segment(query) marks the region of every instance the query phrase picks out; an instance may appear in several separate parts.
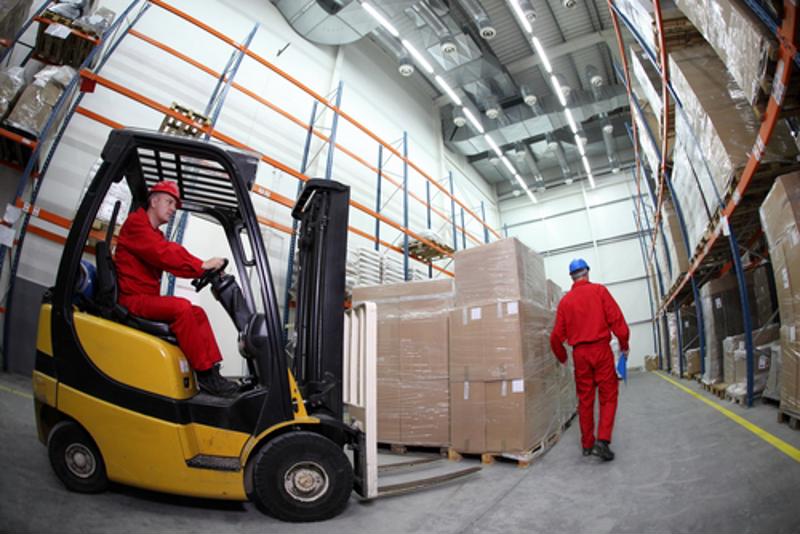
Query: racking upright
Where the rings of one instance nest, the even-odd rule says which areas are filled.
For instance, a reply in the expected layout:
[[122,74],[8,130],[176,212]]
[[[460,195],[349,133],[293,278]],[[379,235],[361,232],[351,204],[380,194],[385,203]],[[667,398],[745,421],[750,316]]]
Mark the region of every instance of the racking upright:
[[[689,250],[690,265],[688,270],[670,290],[663,294],[658,313],[663,314],[668,307],[685,297],[685,285],[691,282],[695,301],[697,305],[696,281],[698,277],[704,278],[719,270],[719,264],[712,259],[726,246],[719,239],[721,235],[727,237],[731,264],[737,278],[740,304],[743,312],[747,371],[747,405],[752,407],[754,371],[752,326],[750,322],[749,302],[737,234],[740,229],[747,229],[748,222],[737,216],[737,207],[741,205],[752,182],[778,120],[790,82],[794,63],[800,66],[800,55],[797,50],[797,6],[793,0],[783,0],[782,21],[775,21],[756,0],[745,0],[747,4],[767,25],[778,40],[778,55],[773,84],[761,125],[744,169],[731,193],[723,198],[717,191],[716,224],[707,232],[706,241],[698,244],[696,250]],[[634,105],[624,44],[619,23],[620,18],[642,47],[661,76],[662,88],[662,111],[667,112],[671,97],[679,113],[684,113],[681,103],[670,83],[660,4],[659,0],[652,0],[660,46],[660,63],[638,34],[635,28],[622,14],[613,0],[608,0],[609,7],[616,32],[632,109]],[[662,120],[661,173],[659,177],[659,188],[671,186],[666,160],[666,140],[669,133],[666,114]],[[656,201],[654,223],[660,221],[663,197],[660,193]],[[702,310],[698,308],[698,329],[701,336],[703,332]],[[679,217],[682,233],[687,247],[685,222]],[[655,224],[650,248],[655,249],[655,235],[659,228]],[[633,123],[634,135],[638,129]]]

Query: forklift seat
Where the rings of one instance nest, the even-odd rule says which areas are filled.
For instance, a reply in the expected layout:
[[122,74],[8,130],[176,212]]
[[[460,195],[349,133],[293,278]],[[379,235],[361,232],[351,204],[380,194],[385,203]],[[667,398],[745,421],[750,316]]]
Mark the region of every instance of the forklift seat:
[[118,291],[116,271],[109,245],[106,241],[98,241],[96,247],[97,285],[95,292],[95,303],[101,316],[105,318],[145,332],[177,345],[177,340],[168,323],[154,321],[135,316],[124,307],[118,303]]

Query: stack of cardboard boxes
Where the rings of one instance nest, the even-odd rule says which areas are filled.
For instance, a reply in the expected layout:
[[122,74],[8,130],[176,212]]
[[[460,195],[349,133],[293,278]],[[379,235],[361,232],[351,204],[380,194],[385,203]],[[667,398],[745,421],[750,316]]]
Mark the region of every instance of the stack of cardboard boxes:
[[524,453],[552,435],[574,414],[577,401],[571,367],[559,365],[549,347],[549,336],[562,289],[545,278],[543,259],[513,238],[459,252],[455,260],[455,279],[354,288],[353,302],[375,301],[378,311],[378,438],[383,443],[450,447],[463,453]]
[[800,338],[798,338],[798,326],[800,326],[800,227],[800,173],[796,172],[777,178],[761,207],[760,214],[763,228],[767,238],[777,294],[781,322],[780,331],[781,356],[780,385],[780,400],[782,409],[800,414]]
[[378,440],[382,442],[411,445],[438,446],[449,446],[449,397],[448,360],[449,356],[448,317],[453,305],[453,282],[448,279],[354,288],[353,303],[368,301],[376,302],[378,317],[378,357],[377,368],[378,410]]
[[515,239],[506,239],[492,244],[458,252],[455,259],[455,307],[451,313],[450,336],[451,443],[455,451],[471,453],[494,452],[522,452],[530,449],[559,429],[560,371],[549,347],[549,335],[555,315],[548,302],[547,282],[542,258]]
[[[703,381],[708,384],[736,382],[729,363],[733,361],[732,352],[738,348],[738,342],[743,340],[744,325],[737,278],[730,273],[720,278],[711,280],[700,288],[700,292],[702,304],[705,333],[706,359]],[[750,313],[750,321],[756,345],[767,344],[776,338],[776,330],[765,329],[761,332],[754,332],[775,321],[775,298],[769,279],[769,270],[766,265],[745,273]],[[724,363],[726,356],[724,341],[730,337],[728,356],[728,371],[726,374]]]

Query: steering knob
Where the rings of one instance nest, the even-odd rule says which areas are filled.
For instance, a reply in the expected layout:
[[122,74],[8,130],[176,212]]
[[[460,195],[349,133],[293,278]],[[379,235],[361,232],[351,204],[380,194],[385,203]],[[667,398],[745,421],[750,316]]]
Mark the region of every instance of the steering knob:
[[200,291],[206,286],[214,280],[214,278],[224,271],[227,266],[229,262],[228,259],[223,259],[222,265],[217,269],[209,269],[205,270],[203,275],[200,277],[191,281],[191,285],[195,288],[196,292]]

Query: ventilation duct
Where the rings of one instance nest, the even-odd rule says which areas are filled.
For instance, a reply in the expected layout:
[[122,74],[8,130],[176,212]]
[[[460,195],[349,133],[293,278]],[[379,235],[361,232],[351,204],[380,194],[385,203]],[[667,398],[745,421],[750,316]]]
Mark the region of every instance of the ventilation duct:
[[388,33],[389,32],[380,26],[372,32],[371,36],[389,53],[393,56],[398,63],[398,70],[401,75],[405,77],[411,76],[415,71],[415,66],[407,51],[398,40]]
[[617,155],[616,145],[613,134],[613,126],[606,118],[606,122],[602,128],[602,135],[608,160],[613,172],[619,172],[619,163]]
[[326,45],[340,45],[355,42],[375,29],[379,24],[360,5],[358,1],[352,0],[272,0],[273,3],[296,32],[311,42]]
[[538,101],[537,96],[533,93],[527,85],[520,86],[520,93],[522,97],[525,104],[531,107],[535,107]]
[[426,1],[415,3],[412,8],[419,17],[433,32],[439,40],[439,48],[445,55],[455,54],[458,49],[456,42],[450,30],[439,17],[431,8]]
[[547,143],[548,149],[554,153],[558,161],[563,177],[567,180],[571,181],[571,171],[563,148],[560,142],[548,133],[547,138]]
[[519,7],[523,15],[528,22],[532,24],[536,20],[537,16],[535,9],[532,4],[529,0],[518,0]]
[[464,114],[463,109],[459,106],[453,106],[453,122],[455,126],[459,128],[465,125],[467,120]]
[[[511,144],[546,133],[569,128],[562,107],[553,95],[540,98],[536,110],[522,103],[504,108],[503,113],[507,120],[507,124],[483,121],[483,127],[496,139],[504,139]],[[572,96],[574,105],[571,109],[575,122],[585,122],[592,117],[627,107],[629,103],[624,87],[619,84],[605,88],[606,99],[597,102],[590,91],[574,91]],[[487,146],[483,136],[469,129],[453,131],[453,125],[448,120],[443,123],[443,133],[449,147],[467,156],[476,155],[486,151]],[[568,138],[573,138],[570,131]]]
[[459,2],[471,18],[477,27],[481,37],[486,40],[492,40],[498,33],[492,24],[488,15],[481,5],[475,0],[459,0]]
[[595,66],[591,65],[587,65],[585,71],[587,80],[592,88],[598,88],[603,86],[605,82],[604,78],[600,74],[598,70]]

